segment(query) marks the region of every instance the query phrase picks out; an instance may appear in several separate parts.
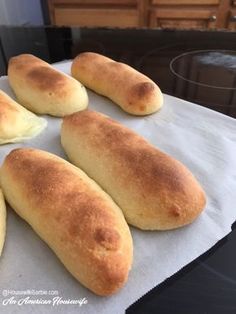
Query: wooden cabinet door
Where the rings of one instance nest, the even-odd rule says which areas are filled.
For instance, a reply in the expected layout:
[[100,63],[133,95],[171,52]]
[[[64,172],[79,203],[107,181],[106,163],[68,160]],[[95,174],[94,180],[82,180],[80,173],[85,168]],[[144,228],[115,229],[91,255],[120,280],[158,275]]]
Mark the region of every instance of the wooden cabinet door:
[[217,5],[223,0],[151,0],[151,4],[156,5],[204,5],[202,6],[211,5]]
[[74,26],[79,26],[84,27],[82,26],[93,27],[106,27],[104,26],[113,27],[133,27],[138,26],[139,21],[138,14],[135,10],[123,9],[107,9],[73,8],[57,8],[55,11],[55,24],[61,26],[69,26],[67,25]]
[[181,28],[185,29],[198,28],[216,28],[217,12],[215,9],[200,9],[198,8],[194,9],[184,8],[179,9],[165,8],[160,8],[151,10],[150,15],[150,22],[149,27],[173,28]]
[[205,28],[214,28],[219,27],[222,19],[222,14],[220,14],[222,3],[230,0],[150,0],[149,11],[149,26],[153,27],[172,28],[181,28],[185,29],[198,28],[202,29]]
[[75,26],[98,27],[135,27],[139,26],[140,20],[138,5],[141,0],[48,0],[49,9],[51,18],[51,22],[55,25],[62,26]]
[[227,27],[229,30],[236,31],[236,7],[235,9],[231,9],[229,13]]
[[231,5],[228,16],[227,23],[227,27],[229,30],[236,31],[236,0],[232,0]]

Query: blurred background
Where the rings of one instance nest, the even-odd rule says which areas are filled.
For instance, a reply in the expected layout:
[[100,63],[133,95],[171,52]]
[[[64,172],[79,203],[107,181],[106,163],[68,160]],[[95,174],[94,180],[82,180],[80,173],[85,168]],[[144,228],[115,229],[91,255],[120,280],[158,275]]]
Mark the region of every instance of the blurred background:
[[39,0],[0,0],[0,25],[42,25],[46,22],[43,17],[43,11],[42,2]]
[[207,29],[221,29],[236,30],[236,0],[19,0],[0,0],[0,25],[42,25],[75,26],[98,27],[117,27],[121,28],[134,27],[156,28]]

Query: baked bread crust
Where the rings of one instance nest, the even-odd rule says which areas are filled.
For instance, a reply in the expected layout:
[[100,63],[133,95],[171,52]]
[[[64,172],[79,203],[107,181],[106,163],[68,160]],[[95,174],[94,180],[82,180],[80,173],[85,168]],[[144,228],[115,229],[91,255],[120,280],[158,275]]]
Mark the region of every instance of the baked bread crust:
[[163,96],[158,86],[149,78],[128,65],[123,63],[117,62],[102,55],[90,52],[86,52],[78,55],[73,61],[71,69],[72,76],[80,81],[84,85],[97,93],[107,97],[117,104],[125,111],[134,115],[147,115],[155,112],[160,109],[163,103]]
[[191,172],[181,163],[150,144],[142,137],[131,130],[106,116],[97,112],[89,111],[83,111],[64,118],[61,131],[61,139],[62,145],[71,162],[82,169],[92,178],[110,195],[123,211],[128,223],[142,229],[153,230],[162,230],[178,228],[192,222],[202,211],[206,202],[205,193]]
[[114,293],[123,286],[127,279],[132,260],[132,240],[129,228],[120,209],[106,193],[91,179],[82,171],[61,158],[44,151],[33,149],[15,149],[6,157],[0,172],[1,185],[6,199],[11,206],[23,219],[27,221],[40,237],[49,245],[72,275],[88,288],[99,295],[109,295]]
[[19,102],[21,104],[28,109],[39,114],[47,114],[60,117],[85,109],[88,104],[88,96],[85,87],[80,83],[71,77],[55,69],[48,63],[30,54],[23,54],[11,58],[8,67],[8,78],[11,86],[16,95]]
[[28,139],[37,135],[45,128],[47,124],[46,120],[37,116],[31,112],[26,109],[11,98],[5,93],[0,89],[0,144],[11,143],[16,142],[20,142],[26,139]]

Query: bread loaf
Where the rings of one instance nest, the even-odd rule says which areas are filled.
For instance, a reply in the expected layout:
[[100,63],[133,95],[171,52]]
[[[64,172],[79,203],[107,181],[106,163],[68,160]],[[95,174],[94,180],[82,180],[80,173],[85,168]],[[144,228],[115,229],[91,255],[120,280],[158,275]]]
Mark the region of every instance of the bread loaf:
[[61,117],[86,108],[88,104],[88,96],[85,87],[80,83],[71,77],[55,69],[46,62],[30,54],[23,54],[18,56],[17,56],[10,59],[8,69],[8,76],[11,87],[15,93],[20,104],[32,111],[39,114],[46,114]]
[[7,94],[0,90],[0,144],[19,142],[33,137],[37,135],[46,127],[47,123],[45,119],[37,117],[37,116],[23,107],[8,96]]
[[15,149],[7,156],[0,171],[0,179],[3,191],[7,201],[11,206],[23,219],[27,221],[40,237],[49,245],[72,275],[88,288],[99,295],[108,295],[113,293],[123,286],[127,279],[132,260],[132,241],[130,232],[121,210],[105,192],[91,179],[82,171],[64,160],[47,152],[34,149]]
[[69,116],[63,119],[61,134],[61,142],[70,161],[82,169],[102,187],[114,200],[123,211],[128,223],[142,229],[155,230],[173,229],[190,223],[198,216],[205,206],[205,194],[198,182],[188,169],[181,163],[150,144],[143,138],[131,130],[106,116],[96,112],[84,111]]
[[1,188],[0,191],[0,257],[1,255],[5,239],[6,227],[6,208],[4,199]]
[[107,97],[117,104],[125,111],[134,115],[145,115],[153,113],[160,109],[163,103],[163,96],[158,86],[150,79],[133,68],[126,64],[113,61],[113,60],[104,56],[95,53],[87,52],[78,55],[73,61],[71,70],[72,76],[82,82],[84,85],[97,93]]

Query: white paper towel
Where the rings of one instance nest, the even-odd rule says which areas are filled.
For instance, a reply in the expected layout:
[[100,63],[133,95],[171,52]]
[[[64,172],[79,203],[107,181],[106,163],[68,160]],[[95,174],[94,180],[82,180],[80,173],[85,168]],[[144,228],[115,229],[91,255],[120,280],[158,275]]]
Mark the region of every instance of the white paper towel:
[[[202,107],[164,94],[164,105],[160,112],[146,117],[137,117],[128,115],[110,101],[89,91],[89,108],[106,114],[119,121],[142,135],[153,144],[182,162],[190,169],[201,183],[207,194],[208,201],[205,211],[193,224],[174,231],[156,232],[145,232],[131,227],[134,244],[134,263],[127,283],[123,289],[115,295],[110,297],[98,297],[78,283],[66,270],[51,250],[39,238],[25,222],[9,208],[8,214],[6,243],[0,262],[0,294],[7,294],[0,297],[0,313],[84,313],[89,314],[98,312],[103,314],[118,313],[124,313],[127,307],[158,284],[209,249],[219,240],[231,231],[231,226],[236,218],[235,198],[236,184],[236,120]],[[48,123],[47,129],[37,137],[24,143],[0,146],[0,158],[2,162],[6,154],[16,147],[33,147],[49,151],[65,158],[60,142],[60,131],[61,119],[46,116]],[[23,303],[38,299],[39,303],[46,299],[54,301],[53,297],[62,297],[61,301],[86,299],[88,303],[81,305],[66,305],[46,304],[32,305]],[[0,82],[0,88],[13,96],[6,77],[1,77]],[[70,61],[54,65],[55,67],[69,74],[70,68]],[[14,290],[18,293],[27,293],[24,295],[13,295],[4,290]],[[53,293],[48,290],[57,290],[59,295]],[[20,300],[30,297],[20,305]],[[41,295],[33,295],[41,291]]]

